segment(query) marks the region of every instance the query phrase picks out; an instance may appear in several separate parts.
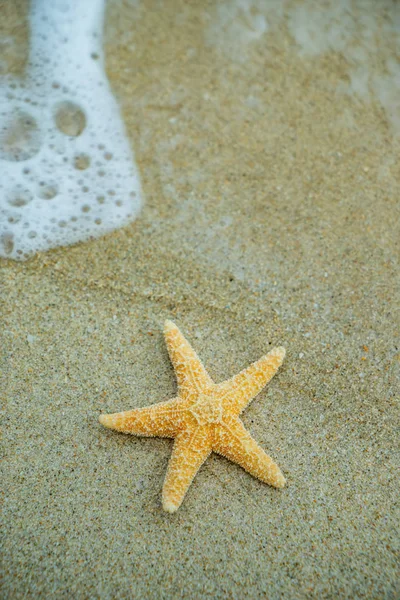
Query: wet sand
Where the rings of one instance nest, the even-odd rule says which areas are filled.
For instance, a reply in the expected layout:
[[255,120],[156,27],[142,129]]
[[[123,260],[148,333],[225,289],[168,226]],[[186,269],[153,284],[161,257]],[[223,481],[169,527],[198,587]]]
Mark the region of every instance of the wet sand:
[[[364,98],[347,92],[355,68],[339,48],[312,54],[302,51],[288,28],[296,6],[291,4],[263,30],[261,3],[253,3],[253,12],[239,16],[237,29],[213,2],[203,6],[175,1],[167,2],[109,2],[105,40],[108,75],[121,107],[142,177],[146,205],[136,223],[105,238],[40,255],[25,263],[1,262],[3,463],[2,590],[3,598],[394,598],[399,597],[397,484],[399,350],[399,247],[400,137],[395,118],[372,92]],[[220,456],[212,455],[196,477],[179,512],[171,516],[161,511],[161,487],[173,443],[169,440],[128,437],[100,427],[97,415],[143,406],[175,396],[176,384],[161,332],[164,319],[171,317],[188,337],[216,381],[228,378],[276,345],[286,346],[287,356],[280,372],[242,415],[246,427],[279,464],[289,484],[282,490],[271,489]],[[8,70],[19,71],[27,45],[24,2],[6,8],[1,30],[12,39],[5,55]],[[383,25],[391,20],[390,4],[383,3],[376,33],[382,41],[376,61],[366,64],[371,82],[392,50]]]

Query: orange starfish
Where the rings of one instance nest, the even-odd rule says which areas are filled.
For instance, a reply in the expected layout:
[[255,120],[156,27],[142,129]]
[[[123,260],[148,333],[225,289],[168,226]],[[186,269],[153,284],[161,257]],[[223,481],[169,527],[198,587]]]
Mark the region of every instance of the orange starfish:
[[103,425],[121,432],[142,436],[154,436],[176,438],[164,483],[162,497],[163,509],[172,513],[178,509],[195,475],[212,451],[222,455],[241,466],[252,475],[277,488],[285,486],[285,480],[279,468],[257,443],[245,428],[239,416],[243,410],[271,379],[279,368],[285,355],[285,348],[276,348],[231,379],[219,384],[214,383],[195,352],[174,323],[166,320],[164,331],[168,351],[177,376],[179,393],[176,398],[152,406],[109,415],[103,414],[99,419]]

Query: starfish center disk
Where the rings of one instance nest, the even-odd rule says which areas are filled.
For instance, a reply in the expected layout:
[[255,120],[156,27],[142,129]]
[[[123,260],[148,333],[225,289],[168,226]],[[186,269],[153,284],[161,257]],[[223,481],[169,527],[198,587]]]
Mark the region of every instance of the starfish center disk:
[[199,394],[198,398],[195,404],[191,407],[190,411],[196,419],[200,426],[201,425],[216,423],[220,423],[222,420],[223,409],[222,408],[222,402],[219,401],[213,396],[205,394]]

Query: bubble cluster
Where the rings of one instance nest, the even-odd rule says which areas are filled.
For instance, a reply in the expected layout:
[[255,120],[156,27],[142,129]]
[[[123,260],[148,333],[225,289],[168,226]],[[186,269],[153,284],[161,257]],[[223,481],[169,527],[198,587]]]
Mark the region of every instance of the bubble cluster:
[[103,67],[101,35],[105,0],[52,0],[32,0],[30,13],[31,47],[27,77],[23,80],[5,79],[0,87],[0,166],[2,173],[0,181],[0,256],[21,260],[38,251],[96,237],[128,223],[136,217],[141,205],[140,181],[116,101],[111,92]]

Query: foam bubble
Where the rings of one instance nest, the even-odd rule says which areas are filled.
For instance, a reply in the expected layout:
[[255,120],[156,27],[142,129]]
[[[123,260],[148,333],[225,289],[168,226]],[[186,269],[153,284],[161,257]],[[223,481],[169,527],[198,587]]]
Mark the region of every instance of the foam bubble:
[[0,182],[0,256],[21,260],[38,251],[95,237],[127,224],[137,216],[141,203],[140,181],[117,105],[109,87],[103,67],[101,38],[104,8],[104,0],[32,0],[30,13],[31,43],[28,73],[25,80],[6,79],[0,90],[0,165],[3,175]]

